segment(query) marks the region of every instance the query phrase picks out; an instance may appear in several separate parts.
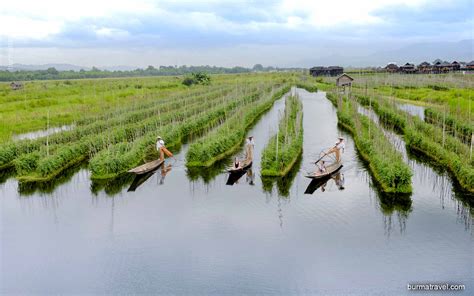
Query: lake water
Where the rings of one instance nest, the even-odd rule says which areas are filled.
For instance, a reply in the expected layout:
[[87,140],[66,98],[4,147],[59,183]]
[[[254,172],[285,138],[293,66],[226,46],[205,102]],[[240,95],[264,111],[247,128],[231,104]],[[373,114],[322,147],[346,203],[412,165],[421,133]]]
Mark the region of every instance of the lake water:
[[[412,155],[408,160],[414,170],[413,184],[414,192],[411,197],[397,200],[377,193],[365,165],[360,161],[350,135],[338,129],[336,111],[322,92],[312,93],[297,89],[304,106],[304,150],[301,162],[288,178],[263,182],[259,174],[260,154],[270,136],[276,132],[278,118],[284,107],[284,100],[279,100],[260,120],[249,133],[256,138],[255,159],[251,175],[245,175],[232,186],[226,185],[228,175],[220,170],[189,172],[184,165],[185,144],[176,156],[177,161],[169,160],[171,171],[154,173],[133,191],[127,191],[132,179],[126,179],[123,184],[109,184],[104,187],[91,183],[88,170],[79,167],[63,177],[60,185],[38,188],[22,188],[11,178],[0,185],[1,219],[1,263],[0,292],[8,294],[80,294],[131,293],[205,295],[273,295],[312,294],[347,295],[395,295],[414,294],[407,290],[407,283],[465,283],[467,291],[455,295],[472,295],[474,278],[473,265],[474,234],[473,230],[472,197],[459,193],[449,176]],[[309,163],[315,160],[321,149],[331,146],[340,134],[347,140],[340,177],[344,179],[344,190],[339,190],[334,180],[308,194],[309,179],[304,177],[305,172],[315,168]]]
[[43,130],[42,130],[26,133],[15,135],[12,136],[13,140],[17,140],[30,139],[30,140],[48,136],[56,133],[65,131],[69,131],[75,128],[74,124],[70,125],[65,125],[58,127],[53,127]]
[[421,120],[424,120],[425,118],[425,114],[424,112],[426,108],[422,106],[415,105],[413,104],[404,103],[402,104],[397,104],[397,106],[399,109],[409,113],[410,114],[414,116],[418,116]]

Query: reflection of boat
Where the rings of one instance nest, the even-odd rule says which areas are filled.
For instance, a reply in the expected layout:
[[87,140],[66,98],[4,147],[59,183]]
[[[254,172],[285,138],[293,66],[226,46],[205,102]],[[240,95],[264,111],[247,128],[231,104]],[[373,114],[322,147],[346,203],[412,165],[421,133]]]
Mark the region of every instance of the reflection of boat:
[[304,193],[307,194],[312,194],[318,189],[326,183],[327,183],[331,176],[326,176],[324,177],[315,179],[315,178],[312,179],[310,183],[306,189]]
[[244,170],[240,170],[229,174],[229,176],[227,180],[226,185],[234,185],[246,172]]
[[142,174],[152,171],[156,169],[161,165],[162,165],[164,161],[162,160],[156,159],[158,160],[151,161],[132,169],[128,171],[129,173]]
[[136,176],[135,177],[132,183],[128,189],[127,191],[129,192],[134,191],[147,180],[156,172],[156,170],[152,170],[152,171],[143,174],[139,174]]
[[233,167],[227,169],[227,173],[228,172],[232,174],[233,173],[244,172],[252,166],[252,161],[247,161],[249,162],[244,162],[242,165],[237,168]]
[[344,184],[345,180],[344,179],[344,175],[338,170],[332,174],[319,178],[313,178],[310,183],[306,189],[304,193],[307,194],[313,194],[317,189],[321,188],[321,191],[324,192],[326,186],[330,179],[334,179],[336,185],[339,190],[344,190]]
[[323,173],[318,171],[310,174],[306,175],[307,178],[316,179],[321,179],[329,177],[333,174],[340,170],[342,167],[343,166],[341,162],[337,162],[327,166],[326,167],[326,171]]
[[165,167],[165,165],[161,166],[160,174],[161,176],[159,182],[160,185],[163,185],[164,183],[165,178],[167,174],[171,171],[172,167],[172,165],[170,164],[166,165]]
[[237,168],[233,168],[227,169],[229,176],[227,180],[226,185],[232,185],[238,181],[251,167],[252,165],[252,161],[250,161],[248,162],[243,164],[241,167]]

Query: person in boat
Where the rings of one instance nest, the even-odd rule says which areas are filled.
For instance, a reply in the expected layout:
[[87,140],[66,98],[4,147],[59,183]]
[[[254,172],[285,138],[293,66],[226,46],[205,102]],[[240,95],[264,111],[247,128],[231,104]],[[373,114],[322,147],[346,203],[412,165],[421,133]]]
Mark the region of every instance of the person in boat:
[[234,161],[233,169],[237,169],[241,168],[241,163],[237,157],[236,157]]
[[164,153],[163,148],[165,148],[165,143],[161,136],[157,136],[156,148],[160,155],[159,159],[162,161],[164,161]]
[[327,171],[326,165],[324,160],[320,162],[318,168],[317,172],[314,174],[325,174]]
[[340,162],[341,160],[341,151],[344,152],[345,148],[345,143],[343,138],[341,137],[339,137],[337,142],[335,144],[326,154],[335,153],[336,157],[336,162]]
[[246,140],[245,148],[246,150],[246,162],[250,162],[253,161],[253,153],[255,144],[253,136],[249,136]]

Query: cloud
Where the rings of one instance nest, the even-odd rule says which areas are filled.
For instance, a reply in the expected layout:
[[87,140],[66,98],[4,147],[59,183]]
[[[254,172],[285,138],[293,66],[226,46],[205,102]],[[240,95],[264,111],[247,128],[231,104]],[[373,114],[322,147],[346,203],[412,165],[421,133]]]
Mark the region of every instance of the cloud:
[[[353,52],[369,54],[380,49],[406,45],[412,42],[472,39],[473,17],[473,4],[471,0],[450,1],[446,0],[368,0],[312,1],[296,0],[264,1],[238,0],[223,1],[211,0],[206,1],[98,0],[65,1],[53,0],[17,0],[14,5],[8,5],[0,11],[0,42],[8,43],[9,47],[26,49],[53,48],[56,53],[62,49],[79,49],[73,52],[100,52],[118,48],[124,52],[137,50],[146,51],[175,52],[183,55],[196,56],[196,52],[231,52],[236,57],[250,59],[248,55],[239,55],[231,48],[260,48],[268,53],[268,49],[279,49],[281,53],[288,51],[281,49],[291,47],[293,51],[308,55],[312,52],[346,54],[348,47]],[[16,58],[22,57],[15,53]]]

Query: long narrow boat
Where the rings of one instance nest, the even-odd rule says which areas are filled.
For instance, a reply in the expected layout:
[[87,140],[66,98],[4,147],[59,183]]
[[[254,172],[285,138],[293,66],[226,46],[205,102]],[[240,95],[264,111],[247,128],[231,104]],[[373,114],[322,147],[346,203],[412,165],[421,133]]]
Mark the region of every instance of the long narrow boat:
[[343,166],[341,162],[336,162],[328,166],[326,166],[326,172],[322,173],[318,171],[318,172],[313,173],[306,175],[307,178],[316,179],[321,179],[330,176],[340,170]]
[[154,170],[156,169],[163,164],[164,161],[163,161],[159,159],[152,161],[139,166],[132,169],[127,172],[132,173],[139,175],[139,174],[143,174]]

